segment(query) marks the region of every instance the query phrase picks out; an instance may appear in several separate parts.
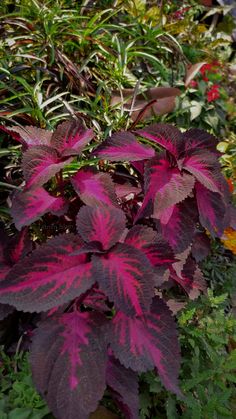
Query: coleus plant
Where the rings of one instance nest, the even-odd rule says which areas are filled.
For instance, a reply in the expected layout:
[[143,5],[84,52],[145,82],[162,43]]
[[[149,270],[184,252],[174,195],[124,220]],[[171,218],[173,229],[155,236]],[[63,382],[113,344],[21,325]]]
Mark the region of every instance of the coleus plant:
[[[191,295],[192,290],[205,290],[205,281],[197,264],[209,251],[209,233],[214,237],[220,237],[225,227],[230,225],[233,216],[228,187],[220,171],[216,149],[217,139],[203,130],[193,129],[182,133],[175,127],[163,124],[156,124],[134,132],[121,132],[113,134],[96,148],[91,144],[92,153],[87,167],[80,168],[71,179],[63,176],[63,169],[82,153],[84,148],[93,138],[93,132],[84,128],[78,120],[62,122],[53,133],[32,127],[2,128],[23,144],[22,166],[25,183],[23,189],[12,196],[11,214],[16,227],[20,230],[10,253],[7,240],[2,245],[0,293],[1,311],[7,315],[14,309],[30,312],[43,312],[32,339],[31,360],[34,383],[56,418],[85,419],[95,410],[106,389],[126,418],[138,418],[138,373],[155,368],[166,388],[182,397],[178,384],[180,354],[175,322],[167,303],[162,297],[164,291],[176,287]],[[45,242],[37,240],[29,246],[29,236],[34,237],[34,225],[40,229],[42,221],[51,222],[46,213],[58,215],[58,225],[68,219],[76,226],[73,232],[56,235]],[[90,166],[94,156],[94,166]]]

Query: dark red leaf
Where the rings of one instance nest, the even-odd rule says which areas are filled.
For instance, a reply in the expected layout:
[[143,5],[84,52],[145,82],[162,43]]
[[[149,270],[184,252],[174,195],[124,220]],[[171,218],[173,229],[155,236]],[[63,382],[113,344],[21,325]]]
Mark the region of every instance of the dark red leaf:
[[96,149],[93,153],[96,157],[103,159],[107,159],[111,161],[137,161],[141,160],[148,159],[154,156],[155,152],[152,148],[142,144],[138,142],[133,134],[125,131],[120,131],[122,132],[115,133],[110,137],[109,137],[99,146]]
[[128,315],[140,315],[149,308],[154,290],[154,283],[153,274],[150,263],[143,252],[128,245],[127,244],[119,243],[106,255],[93,256],[92,260],[93,266],[93,276],[96,277],[100,287],[117,308],[121,310]]
[[37,220],[46,213],[51,212],[51,213],[59,216],[65,213],[67,209],[68,205],[64,199],[60,197],[51,196],[44,188],[40,187],[36,189],[31,189],[24,191],[17,191],[13,196],[12,202],[12,206],[10,212],[16,227],[19,230],[24,226],[32,224],[33,222]]
[[[6,235],[5,231],[0,231],[0,281],[3,281],[9,272],[12,266],[32,250],[32,243],[29,238],[27,229],[23,229],[22,231],[15,235],[10,237]],[[15,311],[15,309],[13,306],[6,304],[0,304],[0,321],[7,317],[7,316]]]
[[193,128],[193,129],[188,130],[182,134],[182,139],[184,143],[185,147],[185,155],[191,155],[191,154],[196,152],[196,150],[204,150],[204,151],[208,150],[216,154],[216,155],[220,155],[216,148],[219,141],[216,137],[203,130],[197,128]]
[[1,321],[7,317],[15,311],[15,308],[7,304],[0,304],[0,321]]
[[133,198],[134,196],[139,194],[141,192],[141,188],[136,186],[133,186],[129,183],[127,182],[123,184],[115,184],[115,191],[117,198],[119,198],[126,201]]
[[0,281],[2,281],[6,276],[11,268],[11,262],[6,259],[5,248],[7,242],[8,244],[8,237],[3,230],[0,230]]
[[158,144],[164,148],[174,156],[177,158],[180,153],[183,149],[184,144],[181,137],[181,133],[179,129],[171,125],[161,123],[157,124],[153,124],[140,130],[137,130],[136,133],[141,136],[153,141]]
[[162,224],[167,224],[174,210],[175,205],[185,200],[191,193],[193,189],[195,182],[194,177],[185,173],[177,173],[173,171],[171,177],[168,183],[167,183],[157,190],[155,197],[154,204],[153,218],[160,219]]
[[136,162],[137,161],[132,161],[131,163],[134,168],[143,176],[144,172],[144,168],[145,162],[148,160],[143,160]]
[[4,250],[5,258],[11,266],[12,265],[16,263],[23,257],[27,255],[28,253],[32,251],[32,242],[30,239],[27,228],[24,228],[18,233],[13,236],[9,237],[6,243],[5,244],[5,248]]
[[221,237],[226,226],[224,220],[226,208],[222,198],[220,194],[209,190],[202,185],[198,181],[196,184],[196,194],[197,202],[199,213],[199,219],[202,226],[206,228],[210,232],[213,237]]
[[27,188],[37,188],[48,182],[51,178],[68,164],[71,162],[71,159],[62,160],[59,156],[56,150],[51,147],[44,145],[33,147],[26,151],[23,156],[22,163],[23,172],[26,183]]
[[156,267],[162,266],[166,268],[172,263],[176,261],[173,251],[168,243],[158,234],[151,228],[143,226],[137,225],[132,228],[128,233],[124,242],[134,247],[143,251],[153,266]]
[[51,146],[55,148],[62,156],[71,156],[80,154],[85,146],[90,142],[94,135],[93,130],[84,128],[80,121],[73,119],[62,122],[57,128],[53,134],[51,140]]
[[0,282],[4,279],[10,270],[12,266],[16,263],[23,257],[29,253],[32,249],[32,243],[29,238],[28,234],[27,229],[23,229],[22,231],[15,235],[10,237],[6,234],[4,230],[0,230]]
[[159,156],[152,159],[146,163],[145,167],[144,182],[145,180],[144,189],[145,194],[142,206],[139,211],[136,217],[136,221],[141,218],[152,215],[154,202],[157,192],[170,182],[171,178],[176,175],[180,173],[177,168],[172,168],[164,153]]
[[189,247],[181,254],[175,256],[180,260],[173,264],[173,269],[171,269],[171,278],[181,285],[182,288],[190,295],[191,291],[195,289],[196,290],[206,291],[206,283],[202,273],[199,268],[195,261],[191,255],[191,247]]
[[178,376],[180,364],[180,353],[175,322],[168,307],[159,297],[154,297],[150,312],[145,313],[145,316],[141,316],[133,318],[128,317],[119,311],[113,319],[113,326],[110,337],[111,347],[115,355],[126,368],[130,368],[135,371],[142,372],[156,367],[163,383],[167,389],[179,394],[180,392],[178,385]]
[[192,254],[196,261],[199,262],[205,258],[206,257],[207,257],[211,250],[211,245],[209,237],[204,233],[203,233],[197,232],[199,233],[195,233],[193,242],[192,249],[191,247]]
[[67,302],[79,296],[91,287],[96,280],[91,277],[91,263],[87,261],[87,255],[80,255],[76,256],[72,255],[74,251],[82,246],[81,240],[76,236],[69,234],[59,236],[51,239],[46,243],[42,245],[29,256],[17,263],[11,270],[5,280],[0,283],[0,302],[10,304],[23,311],[35,312],[46,311],[54,307]]
[[120,409],[125,416],[126,419],[137,419],[139,415],[139,406],[138,383],[138,374],[131,370],[126,368],[116,359],[112,356],[110,356],[106,372],[106,382],[110,389],[113,398]]
[[194,175],[196,179],[208,189],[214,192],[220,192],[222,180],[222,176],[219,163],[216,158],[214,154],[208,151],[197,151],[189,157],[186,157],[183,162],[182,168]]
[[0,128],[9,134],[23,145],[30,148],[30,147],[40,145],[50,145],[50,140],[52,136],[52,132],[44,129],[39,128],[32,126],[14,126],[6,128],[7,127],[0,126]]
[[195,207],[195,201],[189,198],[177,205],[176,205],[169,220],[167,224],[163,224],[159,223],[159,228],[162,235],[164,239],[168,242],[175,252],[180,253],[188,247],[192,241],[195,229],[195,224],[197,220],[197,213]]
[[91,208],[93,207],[86,206],[82,207],[79,212],[77,216],[77,230],[79,234],[85,242],[97,242],[101,243],[104,250],[107,250],[119,241],[125,228],[126,221],[124,212],[119,209],[114,208],[110,207],[106,207],[101,205],[102,206]]
[[38,391],[47,401],[49,408],[57,419],[73,419],[77,418],[88,419],[91,412],[95,410],[106,388],[105,379],[107,354],[106,356],[106,346],[103,334],[104,317],[96,313],[86,312],[82,313],[76,312],[72,312],[42,323],[36,332],[33,341],[30,358],[34,382]]
[[91,169],[80,169],[77,173],[72,179],[71,181],[74,188],[84,203],[91,206],[103,204],[110,206],[116,206],[117,202],[115,190],[113,182],[111,176],[107,173],[103,173],[95,172]]

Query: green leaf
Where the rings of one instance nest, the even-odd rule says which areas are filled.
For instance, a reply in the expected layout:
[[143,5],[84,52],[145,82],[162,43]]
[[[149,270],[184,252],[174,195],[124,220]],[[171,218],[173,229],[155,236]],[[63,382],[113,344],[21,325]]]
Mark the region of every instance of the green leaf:
[[190,113],[191,117],[190,115],[190,120],[192,121],[198,117],[201,113],[203,105],[203,103],[196,101],[192,100],[194,101],[191,101]]
[[176,409],[176,403],[174,399],[170,397],[169,397],[166,402],[166,409],[167,419],[178,419],[178,415]]

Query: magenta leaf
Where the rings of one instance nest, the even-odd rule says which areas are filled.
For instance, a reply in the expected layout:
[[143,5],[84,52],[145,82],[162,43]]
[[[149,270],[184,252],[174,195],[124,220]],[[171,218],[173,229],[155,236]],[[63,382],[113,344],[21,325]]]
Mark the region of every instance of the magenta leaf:
[[114,185],[112,179],[108,173],[103,173],[95,172],[91,169],[82,169],[77,172],[77,174],[72,178],[71,182],[75,190],[85,204],[93,206],[103,204],[110,206],[117,206],[116,200],[117,202],[116,195]]
[[143,176],[144,172],[144,168],[145,160],[140,160],[142,161],[133,161],[131,162],[132,166],[136,169],[137,172]]
[[222,179],[222,175],[220,171],[220,166],[214,154],[207,151],[197,151],[189,157],[186,157],[183,162],[182,168],[194,175],[196,179],[208,189],[214,192],[220,192],[221,185]]
[[5,257],[11,266],[12,265],[18,262],[21,258],[25,256],[30,252],[32,251],[32,242],[30,239],[27,228],[24,228],[18,233],[13,236],[9,237],[6,243],[5,244]]
[[174,156],[177,158],[181,151],[183,150],[184,144],[182,140],[182,135],[180,130],[174,126],[161,123],[157,124],[154,124],[144,128],[136,131],[136,134],[149,139],[164,148]]
[[[10,237],[3,231],[0,232],[0,281],[3,281],[11,269],[13,265],[19,261],[23,257],[29,253],[32,249],[32,244],[29,238],[27,229],[23,229],[23,230],[15,235]],[[15,307],[7,304],[0,304],[0,321],[7,317],[7,316],[15,311]]]
[[37,330],[33,339],[30,359],[32,367],[33,379],[37,389],[46,400],[48,404],[49,408],[57,419],[73,419],[77,418],[88,419],[90,413],[96,409],[99,401],[102,397],[106,387],[105,378],[107,357],[105,339],[103,338],[104,332],[104,317],[98,313],[84,312],[71,312],[42,323]]
[[106,375],[106,382],[109,387],[112,396],[114,400],[124,415],[126,419],[137,419],[139,415],[139,406],[138,383],[138,374],[131,370],[126,368],[116,359],[111,355],[108,362],[107,366]]
[[133,134],[125,131],[122,131],[117,133],[112,134],[112,136],[107,138],[101,145],[97,147],[93,154],[97,157],[102,159],[106,159],[112,161],[137,161],[141,160],[148,159],[154,156],[155,152],[152,148],[142,144],[138,142]]
[[31,255],[18,262],[10,271],[5,280],[1,281],[0,286],[0,302],[10,304],[14,306],[19,310],[34,312],[45,311],[64,303],[68,302],[74,298],[79,296],[86,291],[93,285],[94,281],[91,275],[91,262],[87,262],[87,255],[81,255],[75,256],[71,253],[82,246],[81,240],[76,236],[69,234],[54,237],[34,251]]
[[26,183],[27,188],[36,188],[48,182],[51,178],[68,164],[71,162],[71,159],[62,160],[59,156],[56,150],[46,145],[42,145],[40,146],[36,146],[31,148],[24,153],[22,161],[23,172]]
[[163,237],[170,245],[175,252],[180,253],[188,247],[192,241],[194,234],[195,228],[195,224],[197,220],[197,213],[195,209],[195,200],[188,198],[181,203],[176,205],[169,220],[167,224],[163,224],[159,223],[159,229]]
[[175,322],[167,305],[157,295],[153,300],[150,312],[146,312],[145,315],[133,318],[127,317],[123,312],[118,312],[113,319],[113,327],[111,330],[110,343],[115,356],[126,367],[138,372],[143,372],[152,369],[156,367],[163,383],[167,389],[179,394],[180,392],[178,385],[178,376],[180,365],[180,353]]
[[0,129],[1,129],[9,134],[16,140],[20,142],[25,148],[40,145],[50,145],[50,141],[52,136],[52,132],[47,130],[32,126],[14,126],[6,128],[7,127],[1,126],[0,125]]
[[24,226],[32,224],[33,222],[37,220],[46,213],[49,212],[58,216],[63,215],[66,211],[68,206],[66,202],[63,198],[59,197],[55,197],[51,195],[43,188],[40,187],[32,190],[31,189],[24,191],[17,191],[13,196],[12,202],[12,206],[10,212],[16,227],[19,230]]
[[176,261],[173,251],[170,246],[160,235],[155,232],[152,228],[138,225],[130,229],[124,242],[134,247],[143,251],[150,262],[154,267],[162,266],[166,268],[172,263]]
[[195,154],[196,150],[205,150],[203,151],[209,150],[210,152],[214,152],[218,157],[219,153],[216,148],[219,141],[216,137],[203,130],[197,128],[193,128],[193,129],[188,130],[182,134],[182,139],[184,143],[185,149],[185,155],[190,155],[193,153]]
[[84,128],[80,121],[73,119],[67,120],[58,125],[55,131],[52,136],[50,145],[56,149],[60,154],[62,156],[71,156],[80,154],[85,146],[89,143],[94,136],[93,130]]
[[119,309],[128,315],[140,315],[149,308],[154,290],[154,283],[153,274],[150,263],[143,252],[128,245],[127,244],[119,243],[106,255],[93,256],[92,260],[93,268],[93,275],[97,280],[101,289],[115,305]]
[[82,207],[79,212],[77,216],[77,228],[78,234],[82,237],[85,242],[100,242],[104,250],[107,250],[111,247],[118,242],[125,228],[126,221],[124,212],[119,209],[108,207],[101,205],[102,206],[91,208],[93,207],[86,206]]
[[186,173],[181,174],[177,173],[173,171],[170,181],[158,190],[155,196],[154,207],[153,218],[160,219],[163,224],[167,224],[174,210],[175,205],[181,202],[187,198],[191,193],[193,189],[195,182],[194,177]]
[[32,249],[32,243],[29,238],[27,229],[25,228],[20,232],[10,237],[6,234],[4,230],[0,230],[0,281],[2,281],[10,270],[12,266],[16,263],[23,257],[27,255]]
[[169,183],[172,177],[180,173],[177,168],[172,168],[164,153],[161,154],[161,155],[152,159],[147,163],[145,167],[144,182],[144,190],[145,194],[142,206],[139,211],[136,217],[136,221],[142,217],[151,216],[153,212],[154,201],[157,193],[160,190]]
[[225,205],[220,194],[216,192],[213,192],[206,188],[198,182],[196,184],[196,195],[199,214],[199,219],[202,226],[206,228],[210,232],[213,237],[221,237],[226,226],[224,220],[226,209]]

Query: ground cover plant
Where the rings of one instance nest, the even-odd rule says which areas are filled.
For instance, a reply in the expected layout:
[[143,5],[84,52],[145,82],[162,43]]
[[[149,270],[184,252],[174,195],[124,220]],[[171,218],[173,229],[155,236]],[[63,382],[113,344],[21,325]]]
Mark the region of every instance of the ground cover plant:
[[[92,144],[92,153],[86,152],[94,162],[107,161],[106,170],[98,165],[83,167],[72,177],[65,176],[67,166],[93,139],[93,132],[84,127],[82,121],[71,120],[61,123],[54,132],[33,128],[5,128],[24,146],[22,166],[25,183],[23,190],[15,192],[12,198],[11,214],[20,234],[8,244],[4,241],[2,252],[2,279],[0,285],[1,312],[17,309],[29,312],[47,312],[32,337],[31,360],[33,379],[37,389],[46,399],[49,407],[56,417],[73,417],[77,414],[84,418],[94,411],[107,386],[119,407],[126,417],[138,417],[138,373],[155,368],[166,388],[181,396],[178,381],[180,358],[176,326],[167,304],[157,295],[157,291],[180,285],[186,293],[205,289],[204,279],[197,263],[209,250],[208,239],[202,228],[206,229],[215,237],[221,237],[226,226],[233,222],[228,185],[220,171],[216,149],[217,139],[206,132],[196,129],[182,133],[175,127],[164,124],[155,124],[133,132],[122,131],[112,134],[98,146]],[[48,241],[36,245],[30,241],[27,227],[44,216],[46,224],[51,225],[50,218],[53,213],[53,224],[69,220],[71,232],[55,235],[50,232]],[[130,169],[119,175],[112,163],[130,162]],[[150,146],[141,142],[140,137],[149,138]],[[122,374],[122,384],[118,378]]]
[[[196,2],[165,1],[158,5],[145,1],[115,1],[83,2],[22,0],[0,5],[1,56],[0,89],[1,148],[0,153],[2,171],[0,217],[3,222],[0,296],[0,340],[6,354],[2,353],[3,395],[0,406],[10,419],[24,415],[32,419],[47,416],[63,417],[77,414],[87,418],[101,400],[102,408],[92,415],[126,417],[201,418],[230,416],[234,401],[233,378],[234,321],[231,316],[235,299],[232,281],[227,282],[234,274],[232,251],[236,252],[234,209],[229,202],[235,203],[235,85],[233,71],[235,56],[231,45],[232,17],[230,8],[205,9]],[[19,348],[29,353],[34,383],[48,405],[31,388],[30,373],[18,357]],[[201,292],[205,295],[186,306],[186,300],[198,297]],[[218,342],[214,328],[222,330],[222,339]],[[31,397],[22,397],[21,386]],[[180,368],[180,345],[183,364]],[[14,364],[14,373],[8,366]]]

